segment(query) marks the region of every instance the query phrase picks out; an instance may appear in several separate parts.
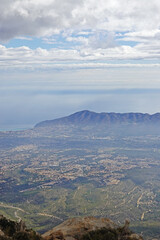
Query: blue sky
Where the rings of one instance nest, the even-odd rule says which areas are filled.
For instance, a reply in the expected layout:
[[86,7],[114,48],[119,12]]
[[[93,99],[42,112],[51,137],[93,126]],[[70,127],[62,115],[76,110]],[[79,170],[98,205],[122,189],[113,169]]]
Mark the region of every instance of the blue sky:
[[1,0],[0,5],[1,14],[0,17],[0,110],[1,114],[0,123],[0,129],[10,126],[19,125],[33,125],[42,120],[63,116],[79,110],[86,109],[99,112],[108,112],[112,111],[121,112],[147,112],[152,113],[160,111],[158,103],[160,99],[160,50],[160,4],[158,0],[147,1],[149,0],[134,1],[126,0],[99,0],[98,3],[94,0],[84,0],[80,1],[70,0],[48,0],[44,1],[40,0],[33,1],[29,0]]

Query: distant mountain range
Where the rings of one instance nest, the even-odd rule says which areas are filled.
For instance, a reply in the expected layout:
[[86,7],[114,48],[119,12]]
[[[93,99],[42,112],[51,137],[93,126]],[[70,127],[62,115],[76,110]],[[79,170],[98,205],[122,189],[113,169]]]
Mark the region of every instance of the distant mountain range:
[[92,125],[107,125],[118,124],[116,125],[123,124],[160,124],[160,113],[156,113],[152,115],[145,113],[146,114],[140,113],[118,113],[110,112],[112,113],[107,113],[101,112],[103,113],[98,113],[86,110],[82,110],[84,111],[77,112],[68,116],[52,120],[47,120],[36,124],[35,128],[44,127],[50,127],[58,125],[87,125],[85,126]]

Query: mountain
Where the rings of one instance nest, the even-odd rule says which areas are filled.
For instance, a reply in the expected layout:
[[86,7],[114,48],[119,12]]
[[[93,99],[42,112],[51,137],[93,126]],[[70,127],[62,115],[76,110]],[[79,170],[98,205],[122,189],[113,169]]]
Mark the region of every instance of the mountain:
[[59,240],[57,239],[66,240],[143,240],[141,239],[143,238],[136,234],[133,234],[129,229],[129,224],[128,220],[123,227],[120,227],[110,220],[106,218],[85,217],[81,218],[75,218],[66,220],[65,222],[57,226],[48,232],[42,235],[47,240]]
[[81,218],[74,218],[66,220],[65,222],[57,226],[51,230],[44,234],[42,236],[31,229],[27,229],[24,222],[22,220],[18,223],[14,221],[7,219],[2,215],[0,215],[0,240],[57,240],[61,239],[62,240],[144,240],[141,236],[132,233],[129,228],[129,224],[128,220],[123,227],[120,227],[110,220],[106,218],[85,217]]
[[113,113],[115,112],[107,113],[98,113],[86,110],[78,112],[77,112],[68,116],[52,120],[49,120],[41,122],[37,124],[36,124],[35,128],[48,127],[53,127],[57,125],[80,125],[84,126],[93,125],[105,125],[107,126],[115,124],[117,125],[122,124],[160,124],[160,113],[157,113],[152,115],[145,113],[146,114],[140,113]]

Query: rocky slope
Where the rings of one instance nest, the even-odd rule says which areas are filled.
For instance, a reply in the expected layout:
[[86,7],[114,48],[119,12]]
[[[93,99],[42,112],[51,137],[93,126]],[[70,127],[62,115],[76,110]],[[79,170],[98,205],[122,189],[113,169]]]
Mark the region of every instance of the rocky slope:
[[105,240],[142,240],[142,237],[132,233],[129,229],[129,224],[128,220],[123,227],[120,227],[110,220],[106,218],[85,217],[83,218],[76,218],[70,219],[59,225],[43,235],[43,237],[47,240],[56,240],[60,239],[65,240],[96,240],[104,239]]
[[128,220],[123,227],[120,227],[110,220],[106,218],[98,218],[92,217],[76,218],[70,219],[59,225],[54,228],[41,236],[39,234],[32,230],[27,229],[25,225],[22,221],[18,223],[13,221],[9,220],[2,216],[0,216],[0,240],[60,240],[58,239],[65,240],[143,240],[141,236],[132,233],[129,229],[129,224]]

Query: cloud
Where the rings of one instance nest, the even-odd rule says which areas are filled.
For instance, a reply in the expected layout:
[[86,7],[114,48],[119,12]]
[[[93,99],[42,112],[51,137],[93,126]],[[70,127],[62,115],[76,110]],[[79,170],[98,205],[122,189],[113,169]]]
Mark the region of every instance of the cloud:
[[[143,67],[147,66],[154,67],[160,67],[160,65],[157,60],[160,58],[160,44],[147,44],[141,43],[133,47],[129,46],[114,46],[114,42],[110,42],[109,40],[104,41],[94,42],[94,39],[88,39],[88,42],[82,47],[78,47],[74,49],[64,49],[52,48],[48,50],[42,48],[32,49],[26,46],[19,47],[15,48],[7,48],[0,44],[0,63],[1,61],[0,70],[2,71],[15,70],[13,71],[26,70],[57,70],[74,69],[97,68],[120,67]],[[142,60],[143,58],[147,62],[132,62],[134,60]],[[154,58],[157,62],[151,62],[148,60],[153,60]],[[67,40],[72,42],[72,38]],[[82,41],[81,37],[78,41]],[[99,44],[98,46],[93,45],[95,44]],[[119,61],[116,64],[115,61]],[[126,61],[131,61],[131,62],[124,62]],[[87,43],[90,42],[91,44]]]
[[125,41],[126,43],[130,41],[135,42],[148,44],[158,42],[160,39],[160,30],[158,29],[154,30],[145,30],[134,32],[136,31],[130,32],[128,32],[124,34],[117,34],[117,40],[120,41]]
[[48,0],[44,1],[40,0],[33,1],[29,0],[13,0],[15,1],[7,0],[0,0],[0,7],[1,11],[0,20],[0,40],[3,41],[22,36],[44,36],[56,34],[66,30],[75,31],[81,31],[83,32],[91,29],[98,30],[104,30],[108,32],[140,31],[145,30],[157,30],[160,26],[160,2],[156,0],[149,1],[145,0],[136,0],[132,1],[128,0],[98,0],[98,4],[96,0],[83,0],[79,1],[71,0],[63,1],[65,0]]
[[76,1],[68,0],[67,3],[61,0],[58,1],[50,0],[43,1],[39,0],[34,1],[28,0],[22,0],[24,1],[17,0],[13,1],[7,0],[5,1],[1,1],[0,4],[1,13],[0,18],[0,37],[2,41],[9,40],[9,39],[21,36],[43,36],[53,34],[58,32],[63,29],[67,28],[71,25],[72,21],[72,10],[76,9],[77,5],[80,6],[81,4]]
[[[80,1],[70,0],[66,1],[62,0],[48,0],[44,1],[40,0],[33,1],[29,0],[17,0],[13,1],[9,0],[0,0],[0,7],[1,11],[0,20],[0,40],[4,42],[14,38],[19,39],[19,41],[28,40],[34,43],[34,37],[42,37],[41,43],[39,48],[33,49],[26,46],[16,47],[5,47],[3,42],[0,46],[0,58],[1,64],[0,69],[55,69],[78,68],[96,68],[111,66],[114,61],[150,60],[155,59],[158,63],[160,56],[160,13],[160,2],[156,0],[149,1],[145,0],[138,1],[138,0],[131,1],[127,0],[99,0],[98,5],[96,0],[84,0]],[[50,43],[50,49],[45,49],[40,46],[42,42],[49,45]],[[134,45],[129,43],[134,41]],[[151,66],[156,66],[153,62]],[[128,66],[132,65],[129,62]]]
[[109,89],[132,88],[160,88],[159,80],[160,70],[160,4],[159,0],[154,0],[150,1],[146,0],[97,0],[59,0],[0,0],[0,72],[1,76],[0,85],[0,111],[2,116],[1,123],[17,122],[20,118],[20,122],[33,123],[43,119],[52,118],[52,112],[63,115],[82,109],[89,109],[105,111],[128,111],[132,110],[139,111],[158,111],[159,93],[151,92],[147,94],[143,92],[143,97],[138,93],[132,94],[107,92]]

